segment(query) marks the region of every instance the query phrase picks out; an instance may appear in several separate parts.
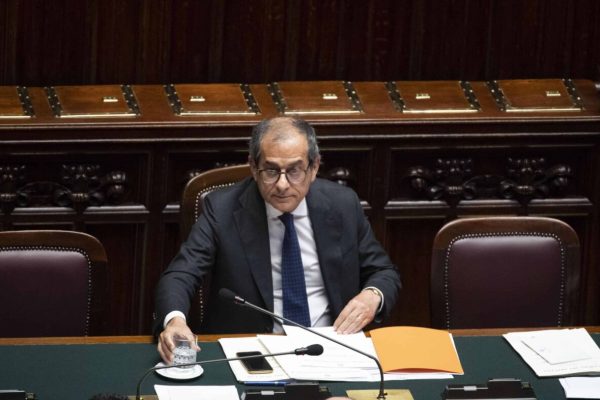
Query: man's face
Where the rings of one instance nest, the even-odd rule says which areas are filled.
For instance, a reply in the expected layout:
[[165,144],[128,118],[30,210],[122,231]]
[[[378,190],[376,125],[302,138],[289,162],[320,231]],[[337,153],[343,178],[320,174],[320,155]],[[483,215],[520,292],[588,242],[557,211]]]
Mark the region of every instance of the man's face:
[[[292,212],[307,194],[311,183],[315,180],[318,170],[319,160],[316,160],[310,169],[308,163],[308,144],[305,136],[296,132],[282,137],[269,132],[263,138],[261,145],[261,156],[256,165],[251,162],[253,176],[257,183],[260,192],[265,201],[281,212]],[[306,175],[301,182],[290,182],[285,174],[281,174],[275,183],[269,183],[265,182],[267,172],[260,172],[265,170],[290,171],[306,170]]]

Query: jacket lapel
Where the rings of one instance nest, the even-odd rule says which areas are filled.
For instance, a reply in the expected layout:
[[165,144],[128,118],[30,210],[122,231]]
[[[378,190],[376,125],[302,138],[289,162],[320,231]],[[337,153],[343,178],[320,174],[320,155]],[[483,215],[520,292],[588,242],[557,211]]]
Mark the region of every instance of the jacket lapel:
[[254,278],[254,282],[259,291],[266,308],[273,312],[273,292],[268,227],[264,202],[254,181],[252,181],[239,199],[240,207],[234,212],[234,216],[242,244],[242,248],[245,254],[246,261]]
[[313,229],[321,271],[332,311],[332,315],[337,315],[342,309],[344,304],[341,297],[340,284],[344,281],[341,249],[340,244],[343,226],[342,216],[335,208],[328,197],[321,191],[318,179],[313,184],[307,196],[307,204],[310,218]]

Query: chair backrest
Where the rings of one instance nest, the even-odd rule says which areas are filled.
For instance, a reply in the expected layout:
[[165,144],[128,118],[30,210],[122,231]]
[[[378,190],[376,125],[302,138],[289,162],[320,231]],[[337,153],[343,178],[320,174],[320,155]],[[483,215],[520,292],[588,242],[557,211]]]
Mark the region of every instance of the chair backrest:
[[180,229],[182,240],[186,239],[192,227],[202,212],[203,208],[203,200],[206,195],[214,190],[232,185],[251,175],[250,164],[243,164],[212,169],[201,173],[190,180],[186,185],[182,194],[180,214]]
[[434,239],[431,270],[431,308],[432,326],[447,329],[509,327],[546,327],[573,325],[577,318],[580,265],[579,242],[577,235],[569,225],[556,219],[540,217],[484,217],[459,219],[444,225]]
[[[232,185],[242,180],[247,177],[251,176],[251,172],[249,164],[243,164],[212,169],[204,172],[191,179],[186,185],[184,189],[181,202],[180,217],[180,231],[182,240],[186,239],[193,225],[201,214],[203,210],[203,201],[206,195],[212,191]],[[187,321],[191,329],[195,331],[200,331],[202,322],[208,305],[207,302],[210,284],[210,276],[206,276],[195,297],[192,302]]]
[[94,237],[84,233],[69,231],[40,230],[36,231],[8,231],[0,232],[0,322],[0,337],[70,336],[105,335],[105,320],[104,309],[106,289],[106,271],[107,257],[102,244]]

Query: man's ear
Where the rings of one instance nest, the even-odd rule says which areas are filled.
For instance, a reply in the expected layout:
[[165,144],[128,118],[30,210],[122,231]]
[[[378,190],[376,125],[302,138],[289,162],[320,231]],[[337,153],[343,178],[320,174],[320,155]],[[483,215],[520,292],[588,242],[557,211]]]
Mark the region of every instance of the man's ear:
[[313,161],[311,168],[311,181],[314,181],[316,178],[320,165],[320,156]]
[[251,169],[251,173],[254,179],[257,180],[258,178],[258,167],[251,156],[248,156],[248,164],[249,164]]

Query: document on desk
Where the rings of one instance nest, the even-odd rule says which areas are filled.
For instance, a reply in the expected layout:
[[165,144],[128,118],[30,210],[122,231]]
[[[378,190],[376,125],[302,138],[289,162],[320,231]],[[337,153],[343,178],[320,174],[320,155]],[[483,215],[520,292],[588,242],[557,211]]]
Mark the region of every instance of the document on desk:
[[[287,336],[275,335],[260,335],[256,337],[222,338],[218,340],[227,358],[236,357],[236,353],[242,351],[259,351],[265,354],[270,353],[288,352],[301,347],[306,347],[312,344],[321,344],[325,350],[321,356],[307,356],[287,355],[266,358],[273,368],[273,373],[265,374],[249,374],[239,361],[230,361],[229,364],[237,380],[243,383],[254,383],[267,382],[271,384],[283,383],[292,379],[305,380],[336,381],[368,381],[377,382],[380,378],[379,371],[375,362],[370,358],[313,334],[294,327],[285,326]],[[352,335],[339,335],[333,331],[332,326],[322,328],[313,328],[319,332],[367,353],[376,356],[371,339],[366,337],[363,332]],[[384,375],[384,380],[431,379],[452,379],[453,375],[445,373],[393,373]]]
[[[321,344],[324,349],[323,355],[315,357],[305,356],[300,357],[294,356],[277,357],[278,362],[286,373],[293,379],[329,381],[379,381],[380,375],[375,361],[357,352],[344,347],[299,328],[285,325],[284,328],[287,336],[259,335],[261,341],[270,352],[278,352],[285,351],[292,346],[307,346],[313,344]],[[320,327],[311,329],[373,356],[377,357],[372,341],[361,332],[356,334],[346,335],[340,335],[335,332],[332,327]],[[447,379],[453,376],[448,374],[428,373],[424,374],[385,374],[384,380],[424,379]]]
[[212,400],[216,399],[223,400],[240,400],[236,387],[232,385],[226,386],[182,386],[160,385],[155,385],[154,387],[159,400]]
[[[270,352],[282,352],[295,347],[305,347],[312,344],[321,344],[324,349],[323,354],[319,356],[286,356],[276,357],[277,361],[288,375],[294,379],[305,380],[336,381],[379,381],[379,374],[375,361],[337,344],[296,327],[284,326],[286,336],[264,335],[258,335],[259,339]],[[337,335],[330,326],[326,328],[312,328],[323,334],[330,336],[360,350],[375,356],[374,349],[363,333],[348,335]]]
[[564,389],[566,398],[585,399],[600,399],[600,377],[570,377],[566,378],[560,378],[559,380]]
[[503,335],[505,338],[523,359],[533,370],[538,377],[581,375],[600,375],[600,349],[584,328],[519,332],[514,332]]

